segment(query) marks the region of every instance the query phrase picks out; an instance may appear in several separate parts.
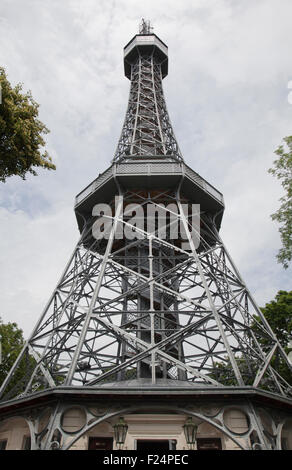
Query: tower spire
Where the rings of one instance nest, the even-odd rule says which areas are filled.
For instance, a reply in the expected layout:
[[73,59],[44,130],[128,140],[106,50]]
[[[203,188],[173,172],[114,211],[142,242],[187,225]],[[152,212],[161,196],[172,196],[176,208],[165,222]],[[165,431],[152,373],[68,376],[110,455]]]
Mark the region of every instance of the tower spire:
[[182,161],[182,157],[169,117],[163,92],[162,81],[168,72],[168,48],[153,32],[149,21],[142,20],[138,34],[124,47],[124,65],[126,77],[131,81],[128,105],[123,127],[114,158],[115,163],[125,160],[148,158],[154,159],[161,158],[172,161]]
[[146,20],[146,22],[143,17],[139,26],[139,34],[152,34],[153,32],[153,27],[151,25],[150,20]]

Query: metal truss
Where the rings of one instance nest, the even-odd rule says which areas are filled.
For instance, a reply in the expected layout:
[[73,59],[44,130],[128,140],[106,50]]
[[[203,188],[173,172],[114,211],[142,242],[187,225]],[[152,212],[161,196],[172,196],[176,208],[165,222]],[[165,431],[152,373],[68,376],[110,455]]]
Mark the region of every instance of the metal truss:
[[131,84],[127,112],[115,155],[114,161],[117,162],[133,157],[144,157],[151,156],[151,158],[158,156],[170,157],[173,159],[181,161],[182,157],[171,125],[163,93],[162,82],[161,62],[154,53],[143,55],[140,53],[138,59],[131,66]]
[[[92,429],[105,421],[113,424],[118,416],[135,413],[178,413],[211,425],[242,449],[281,449],[285,426],[291,420],[288,416],[292,388],[279,372],[283,363],[291,368],[288,358],[240,275],[218,232],[224,207],[223,195],[184,164],[169,118],[162,89],[162,78],[167,74],[167,48],[150,30],[150,25],[143,22],[141,32],[125,47],[125,74],[131,81],[128,108],[112,166],[78,195],[75,208],[81,236],[39,320],[0,389],[1,419],[5,420],[18,414],[26,420],[31,436],[31,449],[69,449]],[[94,230],[101,216],[93,216],[96,201],[109,203],[112,209],[103,238],[96,238]],[[64,424],[64,415],[73,408],[82,412],[84,421],[81,427],[68,430]],[[247,425],[241,434],[229,427],[228,412],[234,409],[245,416]],[[192,200],[197,197],[200,205],[200,225],[193,216]],[[155,209],[150,218],[147,211],[149,204]],[[276,409],[268,404],[277,401]]]
[[[222,241],[208,213],[201,213],[200,246],[195,247],[191,232],[197,229],[181,206],[185,200],[179,186],[173,191],[152,191],[142,190],[121,192],[113,217],[108,239],[95,240],[92,235],[92,227],[96,217],[89,220],[56,288],[34,330],[0,390],[2,400],[23,396],[44,389],[63,385],[71,387],[85,386],[94,388],[118,381],[148,379],[150,384],[159,384],[161,380],[172,381],[173,385],[184,382],[194,387],[251,386],[287,397],[291,396],[291,387],[273,366],[279,361],[289,363],[284,351],[244,283]],[[150,203],[167,212],[165,240],[159,237],[159,216],[152,232],[137,226],[137,219],[124,215],[124,206],[129,203],[145,207]],[[169,226],[176,221],[182,227],[179,239],[171,240]],[[117,239],[115,235],[123,227],[128,227],[136,237]],[[26,374],[15,384],[15,377],[20,366],[26,369]],[[177,211],[169,211],[168,204],[176,204]]]

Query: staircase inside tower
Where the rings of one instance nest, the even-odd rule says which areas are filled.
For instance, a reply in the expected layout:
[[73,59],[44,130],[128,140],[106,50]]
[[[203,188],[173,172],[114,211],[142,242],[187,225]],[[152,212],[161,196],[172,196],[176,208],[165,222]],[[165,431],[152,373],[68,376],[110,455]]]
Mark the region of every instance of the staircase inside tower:
[[[147,343],[158,343],[179,328],[179,321],[178,314],[175,312],[177,301],[173,295],[157,290],[149,285],[141,289],[134,293],[127,294],[127,290],[131,291],[131,287],[128,276],[124,281],[125,303],[125,310],[122,317],[122,327],[126,326],[135,329],[137,336]],[[171,271],[174,267],[177,261],[173,250],[153,244],[152,249],[152,276],[157,279],[160,278],[163,285],[175,290],[178,289],[175,281],[167,276],[167,272]],[[127,243],[124,252],[125,257],[123,261],[126,267],[138,272],[147,277],[151,277],[151,272],[149,254],[149,243],[141,243],[135,244]],[[179,371],[175,371],[172,366],[157,360],[155,362],[155,378],[168,378],[183,379],[185,375]],[[150,356],[137,364],[137,378],[150,378],[152,375]],[[183,361],[183,352],[181,344],[176,344],[165,350],[173,357]],[[121,353],[121,361],[123,362],[130,357],[134,351],[130,346],[123,343]],[[119,377],[125,379],[126,377],[125,373],[121,373]],[[136,304],[136,311],[132,308]]]
[[[129,239],[125,236],[113,243],[112,260],[125,269],[121,278],[121,296],[120,307],[122,311],[120,327],[148,344],[155,345],[166,339],[172,334],[180,330],[178,300],[174,294],[179,291],[179,284],[176,274],[176,266],[186,259],[185,253],[178,254],[171,246],[170,242],[179,245],[183,242],[179,234],[176,240],[170,240],[170,228],[171,222],[168,216],[164,218],[163,225],[157,213],[155,217],[151,222],[151,228],[157,237],[159,230],[165,230],[167,245],[153,239],[150,244],[148,237],[139,236],[133,227],[133,240]],[[163,379],[186,380],[186,372],[179,369],[171,364],[156,358],[154,365],[150,355],[136,362],[133,367],[119,371],[115,375],[107,377],[106,381],[138,379]],[[156,206],[160,204],[165,205],[173,200],[174,196],[172,192],[141,190],[130,191],[125,194],[125,204],[139,204],[144,211],[142,226],[147,230],[147,208],[150,203]],[[119,343],[116,363],[121,365],[133,357],[139,352],[136,347],[124,338]],[[183,343],[177,342],[165,347],[165,352],[175,359],[184,362]],[[104,253],[106,246],[105,239],[95,244],[97,252]],[[123,217],[125,224],[131,224],[132,214]],[[165,290],[156,287],[158,282]],[[155,279],[155,284],[150,281]],[[109,372],[110,368],[105,369]]]

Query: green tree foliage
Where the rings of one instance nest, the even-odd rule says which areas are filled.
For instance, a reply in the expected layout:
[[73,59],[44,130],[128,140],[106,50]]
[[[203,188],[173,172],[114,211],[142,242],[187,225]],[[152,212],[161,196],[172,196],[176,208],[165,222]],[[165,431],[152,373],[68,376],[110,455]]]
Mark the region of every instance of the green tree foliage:
[[285,269],[287,269],[292,258],[292,136],[283,138],[286,146],[280,145],[278,149],[274,153],[279,156],[273,163],[274,166],[268,170],[270,174],[277,177],[280,180],[285,192],[284,196],[280,198],[281,205],[275,213],[271,215],[272,219],[276,221],[280,224],[279,230],[281,238],[282,246],[277,255],[278,262],[282,264]]
[[275,299],[265,305],[261,310],[272,329],[281,344],[284,348],[287,347],[288,343],[292,338],[292,291],[287,292],[281,290],[276,294]]
[[[4,324],[0,318],[0,331],[2,350],[2,361],[0,365],[0,385],[2,384],[14,363],[20,352],[24,344],[23,332],[18,327],[16,323],[12,323]],[[24,371],[24,367],[21,367],[17,375],[14,380],[14,384],[19,380],[20,380]]]
[[[233,372],[233,370],[230,359],[225,357],[225,360],[221,362],[217,362],[212,372],[211,377],[216,380],[220,383],[226,386],[238,386],[237,380]],[[254,380],[255,369],[250,361],[249,365],[244,358],[240,357],[241,358],[236,358],[236,362],[241,374],[243,380],[246,385],[252,385]]]
[[[292,291],[279,291],[273,300],[265,305],[261,310],[283,348],[288,354],[288,344],[292,337]],[[221,383],[228,386],[238,385],[233,373],[231,364],[229,359],[225,357],[225,360],[215,364],[211,377],[217,380]],[[257,368],[257,366],[252,360],[246,361],[244,357],[238,357],[236,361],[244,381],[246,385],[252,385]],[[270,361],[272,366],[288,383],[292,384],[292,374],[290,369],[287,364],[279,354]],[[258,326],[261,322],[259,317],[255,316],[251,326],[263,351],[268,353],[270,346],[270,341],[263,336],[257,334]]]
[[43,150],[45,143],[43,135],[48,134],[49,130],[38,118],[38,111],[39,105],[34,101],[30,92],[22,93],[22,86],[20,83],[13,89],[8,80],[4,69],[0,66],[0,90],[2,97],[2,102],[0,105],[0,181],[5,182],[7,177],[17,175],[24,179],[27,173],[36,174],[35,167],[40,167],[48,169],[55,169],[55,165],[53,164],[48,152]]
[[[10,323],[4,324],[0,317],[0,333],[2,349],[2,361],[0,365],[0,388],[19,355],[25,343],[22,330],[18,326],[16,323]],[[23,357],[6,387],[4,395],[4,399],[9,399],[16,396],[23,391],[23,387],[30,380],[32,372],[35,367],[36,363],[32,356],[26,353]]]
[[[34,390],[42,390],[48,387],[48,384],[40,370],[35,373],[34,372],[37,365],[35,359],[26,350],[23,356],[6,386],[4,392],[3,399],[10,399],[20,394],[24,391],[26,386],[33,376],[32,386]],[[2,361],[0,364],[0,388],[22,350],[25,343],[22,330],[18,327],[16,323],[10,323],[4,324],[0,317],[0,338],[2,349]],[[64,376],[57,371],[56,369],[53,375],[56,385],[61,385],[64,381]],[[52,372],[48,366],[49,373],[53,373]]]
[[[288,352],[288,344],[292,337],[292,291],[279,291],[271,302],[266,304],[261,310],[272,329],[287,354]],[[291,371],[284,360],[278,356],[270,363],[288,383],[292,384],[292,375]],[[262,338],[261,345],[264,351],[266,350],[266,342]],[[256,330],[256,325],[254,322],[253,329]]]

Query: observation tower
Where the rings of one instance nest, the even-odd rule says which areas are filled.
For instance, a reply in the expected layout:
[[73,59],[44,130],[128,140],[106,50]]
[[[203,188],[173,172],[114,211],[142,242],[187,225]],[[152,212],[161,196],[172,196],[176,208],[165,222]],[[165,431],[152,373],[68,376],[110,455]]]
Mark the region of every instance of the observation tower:
[[219,234],[225,203],[221,193],[185,163],[171,124],[161,83],[168,73],[168,47],[153,31],[149,23],[143,20],[139,31],[124,48],[124,72],[131,85],[124,123],[110,167],[78,194],[75,203],[75,212],[81,236],[54,291],[21,353],[0,389],[0,441],[7,448],[56,449],[200,449],[273,449],[292,448],[292,389],[280,372],[281,364],[290,365],[285,352],[249,291]]

